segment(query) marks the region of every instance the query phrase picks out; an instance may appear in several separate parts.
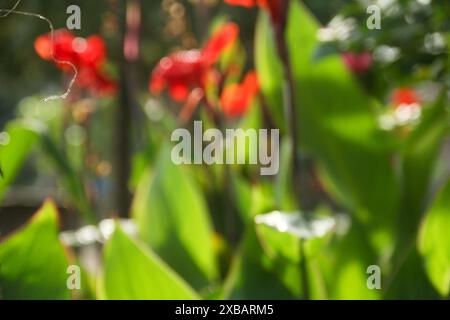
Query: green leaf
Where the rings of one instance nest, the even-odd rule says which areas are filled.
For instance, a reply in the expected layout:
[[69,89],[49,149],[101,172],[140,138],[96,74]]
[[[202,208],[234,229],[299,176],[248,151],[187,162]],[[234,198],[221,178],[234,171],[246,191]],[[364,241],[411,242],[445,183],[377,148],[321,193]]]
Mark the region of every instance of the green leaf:
[[328,252],[323,252],[320,257],[319,263],[326,277],[329,289],[329,295],[331,299],[361,299],[365,300],[378,299],[381,297],[381,291],[376,289],[371,290],[367,286],[367,280],[370,275],[366,272],[369,266],[378,264],[377,256],[369,241],[364,229],[354,220],[348,233],[340,239],[337,239],[333,246],[330,246]]
[[276,177],[274,185],[274,194],[276,201],[277,208],[280,210],[289,211],[295,211],[296,205],[292,195],[292,151],[292,143],[289,138],[285,138],[281,143],[280,154],[280,170]]
[[67,277],[66,272],[68,265],[64,249],[58,237],[57,209],[51,201],[47,201],[44,205],[35,215],[29,224],[0,244],[0,285],[2,297],[6,299],[69,299],[71,295],[66,285]]
[[334,55],[339,54],[339,51],[336,44],[334,43],[324,43],[320,45],[319,45],[315,51],[313,58],[314,61],[317,61],[331,55]]
[[324,299],[328,297],[326,286],[317,257],[323,253],[333,235],[336,225],[336,220],[331,217],[327,217],[317,214],[307,217],[294,213],[273,212],[268,214],[259,215],[255,218],[257,235],[260,244],[267,256],[271,258],[276,273],[283,283],[299,296],[302,290],[300,278],[301,258],[306,259],[305,267],[308,280],[309,298],[314,299]]
[[13,121],[9,123],[8,127],[10,131],[11,142],[5,146],[0,146],[0,164],[2,165],[5,175],[5,179],[0,179],[0,201],[5,190],[6,186],[12,182],[24,161],[32,149],[31,146],[38,142],[44,153],[53,163],[57,169],[63,185],[67,188],[74,204],[86,220],[91,223],[97,221],[91,209],[85,193],[82,182],[65,155],[60,150],[53,139],[48,135],[48,126],[39,120],[31,119],[27,119],[22,121]]
[[238,172],[231,171],[231,181],[237,206],[242,220],[244,224],[253,223],[253,220],[256,215],[272,210],[275,206],[273,195],[272,186],[268,183],[256,183],[250,182],[238,173]]
[[[300,278],[296,268],[292,273],[292,263],[280,263],[275,267],[271,258],[266,255],[258,240],[255,230],[254,225],[250,225],[245,234],[240,247],[236,255],[224,285],[224,298],[236,300],[243,299],[292,299],[299,296],[299,288]],[[290,287],[280,279],[284,273],[295,288]],[[281,276],[276,275],[278,271]]]
[[269,256],[280,256],[288,260],[299,263],[300,261],[300,241],[303,240],[303,248],[308,248],[308,252],[314,253],[315,243],[320,243],[320,240],[325,238],[334,231],[336,224],[335,218],[327,217],[320,217],[316,216],[306,217],[297,213],[287,213],[277,211],[266,214],[255,216],[256,227],[257,233],[262,244]]
[[[358,215],[359,219],[378,232],[378,236],[386,236],[392,227],[392,222],[397,211],[399,188],[391,158],[392,140],[388,134],[379,129],[376,114],[372,111],[375,107],[370,98],[365,95],[338,55],[328,55],[315,62],[314,56],[319,44],[316,36],[319,24],[299,2],[293,0],[289,12],[289,18],[286,35],[295,83],[295,96],[298,112],[299,136],[302,149],[316,158],[326,173],[334,188],[328,188],[332,191],[337,190],[334,195],[351,210]],[[280,62],[276,52],[270,20],[267,14],[262,12],[259,18],[256,31],[256,64],[262,88],[278,126],[282,129],[283,109],[282,104],[283,81]],[[377,236],[376,241],[383,240]]]
[[443,297],[448,297],[450,292],[450,228],[450,182],[448,182],[444,188],[438,194],[435,200],[427,214],[421,228],[421,233],[419,239],[419,250],[425,261],[425,267],[429,278],[434,286]]
[[37,139],[35,134],[14,123],[7,124],[5,131],[10,139],[7,144],[0,144],[0,164],[2,173],[2,177],[0,179],[0,201],[1,201],[8,186],[13,183],[21,167],[29,154],[33,150],[33,146]]
[[213,231],[205,201],[195,181],[185,167],[176,165],[171,161],[170,150],[166,145],[161,153],[155,169],[152,173],[145,174],[137,189],[132,208],[132,213],[137,223],[140,236],[165,261],[190,283],[196,288],[201,288],[217,278],[218,272],[214,250],[211,242]]
[[[315,299],[323,299],[327,297],[325,283],[315,257],[324,247],[334,226],[334,220],[330,218],[316,218],[306,221],[301,215],[276,212],[260,215],[254,218],[255,224],[248,227],[246,235],[243,241],[225,285],[225,295],[233,299],[270,299],[291,298],[301,298],[303,289],[301,273],[301,258],[306,258],[305,265],[309,288],[310,298]],[[271,287],[270,293],[264,288]],[[303,255],[301,250],[305,250]]]
[[124,299],[135,300],[153,299],[156,300],[170,300],[198,299],[197,294],[173,271],[154,253],[150,250],[137,242],[131,239],[116,225],[115,231],[110,238],[104,248],[104,267],[102,283],[103,298],[107,299],[126,300]]
[[426,273],[422,258],[418,252],[417,248],[414,246],[400,267],[400,268],[391,274],[388,281],[392,281],[392,283],[387,283],[388,287],[383,288],[386,292],[384,298],[387,299],[398,299],[417,300],[432,299],[434,300],[439,299],[439,294],[433,287]]
[[79,212],[88,223],[95,223],[97,219],[91,207],[86,195],[81,177],[77,173],[64,153],[59,149],[54,140],[53,140],[44,132],[40,132],[39,135],[41,146],[46,155],[52,162],[59,174],[62,185],[66,187],[71,198],[73,205],[78,208]]
[[402,197],[398,230],[399,238],[399,245],[398,249],[401,253],[416,237],[421,218],[426,208],[430,190],[433,171],[449,127],[445,105],[446,99],[446,94],[442,94],[434,105],[428,108],[424,108],[421,122],[416,129],[412,132],[405,145],[402,151],[401,157],[402,165]]

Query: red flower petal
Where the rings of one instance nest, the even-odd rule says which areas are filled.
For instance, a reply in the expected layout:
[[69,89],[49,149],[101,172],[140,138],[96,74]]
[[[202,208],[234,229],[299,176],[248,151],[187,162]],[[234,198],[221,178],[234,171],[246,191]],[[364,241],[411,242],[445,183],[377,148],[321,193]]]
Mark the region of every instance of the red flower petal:
[[233,84],[226,87],[223,92],[221,96],[221,103],[224,114],[228,117],[232,118],[242,116],[248,109],[250,105],[252,100],[259,90],[259,86],[256,73],[252,71],[247,74],[242,84]]
[[273,23],[275,23],[275,24],[279,22],[281,18],[281,1],[283,0],[257,0],[259,6],[269,11]]
[[182,102],[186,100],[188,98],[189,94],[189,87],[186,85],[182,83],[178,83],[170,85],[169,89],[169,93],[173,100],[178,102]]
[[239,34],[239,27],[234,23],[227,23],[214,33],[205,46],[203,50],[197,50],[181,51],[162,58],[153,71],[149,84],[149,89],[153,94],[158,95],[167,87],[172,98],[179,102],[186,101],[191,91],[199,88],[204,90],[208,80],[213,78],[209,77],[214,74],[211,67],[219,58],[221,53],[232,45],[236,40]]
[[256,0],[224,0],[225,2],[231,5],[247,7],[252,7],[256,5]]
[[77,69],[79,73],[75,83],[81,88],[87,89],[94,94],[110,94],[115,92],[116,88],[116,83],[105,76],[100,70],[100,66],[106,57],[106,47],[102,38],[96,35],[92,36],[87,39],[79,38],[75,38],[72,33],[66,30],[58,30],[53,33],[53,40],[51,34],[43,35],[38,37],[35,42],[35,50],[42,59],[47,60],[53,60],[58,67],[67,72],[73,72],[72,67],[68,64],[63,62],[71,62]]
[[372,65],[373,62],[372,55],[368,52],[359,53],[347,52],[342,54],[342,59],[343,57],[344,62],[347,66],[352,72],[360,74],[366,72]]
[[106,55],[106,46],[102,38],[98,35],[94,35],[86,39],[80,38],[76,38],[73,42],[73,47],[74,51],[78,53],[79,57],[81,63],[94,66],[97,66],[104,62]]
[[[51,34],[42,35],[37,38],[35,42],[35,49],[38,54],[42,59],[47,60],[51,60],[53,58],[59,61],[67,61],[72,63],[76,65],[78,61],[77,54],[73,51],[72,44],[74,37],[69,31],[65,30],[56,30],[53,35],[53,47],[52,44]],[[72,70],[67,64],[58,64],[58,67],[65,70]]]
[[252,97],[259,91],[259,83],[256,72],[252,71],[248,73],[247,74],[243,83],[244,90]]
[[281,1],[283,0],[224,0],[226,4],[227,3],[231,5],[240,6],[249,8],[254,6],[256,5],[269,11],[271,18],[274,23],[278,23],[281,18]]
[[51,43],[50,38],[46,35],[42,35],[37,38],[34,43],[35,50],[40,57],[45,60],[50,60],[51,58]]
[[203,51],[203,59],[205,64],[210,65],[214,64],[219,58],[221,53],[235,43],[238,37],[239,33],[239,27],[234,23],[228,23],[215,32],[205,45]]
[[149,90],[152,94],[157,95],[158,95],[163,91],[167,84],[163,76],[159,73],[153,73],[149,85]]
[[399,88],[395,90],[394,89],[391,100],[393,105],[397,107],[398,106],[406,104],[406,105],[417,104],[415,103],[420,104],[420,98],[416,91],[412,89],[407,87],[402,87],[404,88]]
[[168,86],[172,97],[177,101],[184,100],[189,95],[184,91],[200,87],[202,87],[203,76],[206,70],[202,59],[201,51],[196,50],[178,52],[167,57],[162,58],[159,63],[153,71],[149,86],[150,91],[154,94],[159,94]]

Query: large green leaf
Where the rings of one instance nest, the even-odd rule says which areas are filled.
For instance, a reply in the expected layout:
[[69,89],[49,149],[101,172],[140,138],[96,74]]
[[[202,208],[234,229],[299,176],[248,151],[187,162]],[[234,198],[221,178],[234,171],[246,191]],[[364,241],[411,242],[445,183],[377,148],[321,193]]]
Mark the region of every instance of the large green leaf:
[[42,208],[38,211],[29,224],[0,244],[0,285],[2,297],[6,299],[69,299],[71,295],[66,285],[67,277],[66,271],[68,265],[64,250],[58,238],[57,210],[51,201],[47,201]]
[[446,93],[438,99],[434,105],[428,108],[424,108],[422,121],[419,125],[412,133],[406,142],[401,154],[402,166],[402,191],[401,206],[398,230],[399,239],[398,250],[400,253],[414,241],[419,224],[426,207],[431,185],[431,179],[440,150],[449,128],[448,117],[446,110]]
[[24,121],[18,121],[14,120],[9,122],[4,129],[6,137],[0,147],[0,174],[0,191],[0,202],[8,186],[13,183],[24,162],[37,145],[36,143],[39,139],[36,131],[30,130],[30,126],[24,123],[45,123],[52,128],[48,130],[55,130],[57,121],[63,118],[57,116],[64,110],[61,101],[55,101],[49,102],[44,105],[40,102],[40,98],[34,97],[29,97],[24,99],[17,105],[16,109],[18,114],[18,118],[28,120]]
[[117,226],[115,230],[104,249],[104,270],[102,286],[102,298],[125,300],[123,299],[137,300],[152,299],[171,300],[197,299],[198,297],[192,289],[154,253],[146,247],[131,239]]
[[9,140],[4,142],[4,144],[0,144],[0,167],[2,171],[2,177],[0,177],[0,202],[3,197],[7,187],[13,182],[21,167],[29,154],[33,150],[33,146],[37,138],[35,134],[14,123],[10,123],[6,128],[5,131]]
[[[299,287],[300,283],[300,278],[297,266],[296,270],[292,268],[293,264],[289,262],[282,263],[281,261],[274,265],[274,261],[266,255],[258,240],[254,225],[250,225],[248,228],[241,245],[236,255],[225,284],[224,293],[224,298],[235,299],[291,299],[300,297]],[[283,274],[288,279],[290,285],[283,282]]]
[[329,297],[332,299],[379,299],[381,296],[381,290],[375,289],[369,289],[367,285],[367,279],[371,275],[367,273],[367,268],[372,265],[379,265],[376,254],[368,239],[367,235],[362,227],[354,220],[348,233],[341,238],[336,240],[327,252],[323,252],[318,256],[319,260],[319,264],[323,272],[326,277],[329,289]]
[[150,247],[191,284],[198,289],[206,285],[211,281],[216,279],[218,275],[217,267],[211,237],[213,232],[205,201],[195,181],[185,167],[175,165],[171,160],[169,148],[164,147],[156,166],[154,172],[147,172],[138,186],[132,209],[133,215],[136,219],[140,235]]
[[443,297],[448,297],[450,292],[450,205],[450,183],[449,181],[442,191],[438,194],[436,199],[427,214],[424,222],[421,228],[421,232],[419,240],[419,249],[425,261],[425,265],[427,273],[433,285]]
[[[286,36],[295,82],[295,97],[297,105],[300,141],[304,150],[316,157],[326,173],[335,195],[348,207],[358,214],[359,218],[369,226],[386,234],[386,230],[392,227],[391,223],[397,210],[398,200],[398,182],[395,177],[390,152],[392,145],[388,134],[379,129],[373,103],[363,92],[343,63],[339,55],[330,55],[317,61],[313,57],[318,44],[316,36],[319,24],[298,1],[293,1],[289,11],[289,18]],[[283,108],[282,97],[283,87],[282,70],[276,51],[269,17],[263,11],[258,19],[256,38],[256,63],[263,91],[271,105],[272,114],[279,120],[282,116]]]
[[256,216],[252,224],[248,226],[240,247],[236,254],[235,259],[225,284],[224,294],[226,298],[237,299],[285,299],[300,298],[304,296],[302,278],[302,258],[306,257],[305,266],[310,299],[323,299],[327,297],[325,284],[316,256],[326,245],[334,225],[328,225],[329,219],[318,219],[307,221],[300,215],[277,212],[270,213]]
[[[294,292],[300,294],[302,290],[301,281],[293,281],[293,279],[299,279],[301,268],[305,268],[304,272],[308,282],[308,296],[312,299],[323,299],[327,298],[327,291],[320,267],[320,261],[316,258],[323,253],[336,228],[336,219],[329,217],[321,216],[317,214],[307,217],[294,213],[276,212],[260,215],[255,218],[256,226],[256,230],[259,242],[264,251],[271,260],[275,267],[275,272],[285,284]],[[302,259],[306,260],[302,264]]]
[[383,289],[385,292],[384,299],[407,299],[409,300],[414,299],[439,299],[439,294],[433,287],[426,273],[422,258],[418,252],[417,248],[413,247],[404,261],[397,270],[393,270],[389,276]]

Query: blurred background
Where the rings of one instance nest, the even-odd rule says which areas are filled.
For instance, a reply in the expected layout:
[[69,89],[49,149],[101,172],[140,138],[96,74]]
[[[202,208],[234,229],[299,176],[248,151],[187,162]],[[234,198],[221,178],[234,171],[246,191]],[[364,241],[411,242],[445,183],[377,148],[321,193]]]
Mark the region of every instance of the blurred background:
[[[450,215],[450,168],[449,109],[450,61],[448,53],[450,37],[450,2],[426,0],[382,0],[290,1],[284,40],[277,31],[281,24],[267,8],[234,6],[219,0],[178,0],[22,1],[16,10],[41,14],[53,22],[55,43],[50,42],[48,25],[42,19],[13,12],[0,21],[0,237],[19,230],[42,205],[45,199],[53,199],[61,215],[60,228],[65,245],[72,246],[91,283],[77,298],[162,298],[143,291],[127,295],[126,285],[136,280],[124,277],[122,285],[106,284],[103,297],[92,283],[103,266],[115,277],[122,271],[107,267],[108,253],[102,258],[103,239],[101,224],[109,230],[112,218],[121,218],[125,232],[139,238],[203,298],[329,298],[333,299],[448,298],[450,287],[450,239],[445,231]],[[171,132],[178,127],[192,128],[193,120],[203,120],[207,128],[276,128],[281,130],[280,173],[274,177],[260,177],[254,165],[172,167],[167,153]],[[206,47],[213,42],[219,56],[200,80],[192,80],[191,64],[175,54]],[[235,101],[233,115],[227,112],[224,93],[230,85],[246,92],[245,76],[256,70],[259,92],[243,105]],[[71,87],[72,71],[50,60],[49,45],[57,56],[70,38],[71,55],[59,55],[78,66],[79,77]],[[383,289],[372,291],[366,287],[367,266],[382,266]],[[81,8],[81,28],[65,34],[68,6],[75,4]],[[228,45],[221,28],[232,21],[239,29],[237,40]],[[286,89],[294,96],[295,122],[286,117]],[[381,28],[369,28],[370,4],[379,9]],[[177,100],[173,88],[181,83],[189,89],[189,96]],[[43,101],[46,97],[62,94],[70,87],[68,98]],[[163,74],[164,90],[155,90],[156,76]],[[179,68],[175,71],[163,71],[165,58]],[[291,62],[286,63],[279,54],[284,44]],[[14,281],[0,273],[6,288],[14,287]],[[12,8],[14,1],[0,0],[0,9]],[[86,232],[84,237],[76,232],[87,226],[98,226]],[[87,49],[78,50],[73,43],[79,38]],[[90,55],[73,58],[83,50]],[[176,297],[175,289],[163,298]]]

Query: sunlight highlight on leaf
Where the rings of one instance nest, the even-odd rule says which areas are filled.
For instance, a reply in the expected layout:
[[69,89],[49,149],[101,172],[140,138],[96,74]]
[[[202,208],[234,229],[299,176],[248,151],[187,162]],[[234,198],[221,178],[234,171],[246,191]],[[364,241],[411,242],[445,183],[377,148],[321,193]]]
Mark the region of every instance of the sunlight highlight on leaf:
[[275,211],[270,213],[256,216],[254,221],[258,224],[263,224],[273,228],[283,233],[290,233],[302,239],[310,239],[324,236],[336,227],[336,220],[332,217],[308,219],[297,213],[284,213],[277,211]]

